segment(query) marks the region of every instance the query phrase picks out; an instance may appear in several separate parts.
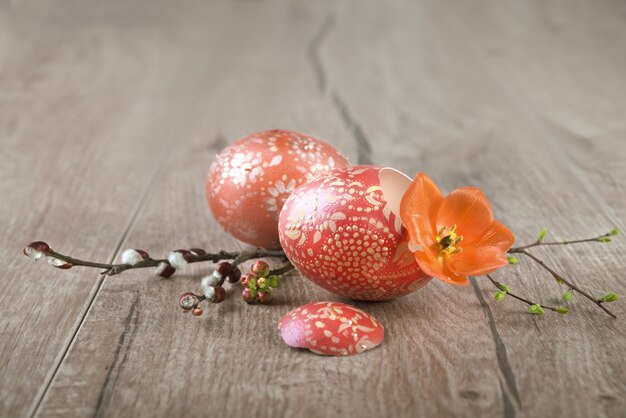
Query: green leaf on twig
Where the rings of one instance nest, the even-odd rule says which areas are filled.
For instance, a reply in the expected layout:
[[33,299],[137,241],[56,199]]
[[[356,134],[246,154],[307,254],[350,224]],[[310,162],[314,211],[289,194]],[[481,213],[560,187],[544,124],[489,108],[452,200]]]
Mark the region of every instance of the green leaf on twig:
[[504,299],[506,296],[506,292],[500,291],[494,293],[494,298],[496,301],[500,301]]
[[519,263],[519,261],[516,257],[512,256],[507,256],[507,257],[509,264],[510,264],[514,265]]
[[619,299],[619,295],[616,294],[612,292],[609,292],[609,293],[600,298],[600,299],[602,302],[606,302],[608,303],[617,301]]
[[567,302],[572,298],[573,294],[573,289],[569,289],[568,291],[563,294],[562,299],[566,302]]
[[506,292],[510,292],[511,290],[508,285],[504,284],[499,284],[498,286],[502,291]]
[[529,306],[529,312],[536,315],[540,315],[544,314],[544,311],[542,307],[538,304],[534,304]]
[[569,308],[568,308],[564,306],[557,306],[555,309],[556,312],[560,314],[567,314],[570,312]]
[[543,227],[545,228],[542,228],[537,239],[538,242],[541,242],[546,237],[547,233],[547,228]]
[[610,235],[615,236],[619,234],[621,231],[617,228],[615,228],[609,232]]

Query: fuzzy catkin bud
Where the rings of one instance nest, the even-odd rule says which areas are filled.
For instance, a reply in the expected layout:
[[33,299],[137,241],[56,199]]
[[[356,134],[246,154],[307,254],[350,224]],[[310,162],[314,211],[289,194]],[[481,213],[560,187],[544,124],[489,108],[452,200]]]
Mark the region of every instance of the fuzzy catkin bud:
[[69,269],[73,266],[72,264],[57,258],[48,258],[48,263],[52,266],[59,269]]
[[23,253],[30,258],[36,261],[41,259],[47,256],[49,252],[50,248],[48,244],[42,241],[34,241],[24,248]]
[[177,250],[169,253],[168,258],[170,265],[177,269],[181,269],[190,262],[194,258],[191,252],[187,250]]
[[219,272],[215,271],[213,273],[209,275],[204,277],[201,282],[201,285],[204,286],[216,287],[222,285],[224,281],[224,278]]
[[149,255],[145,251],[136,249],[127,249],[122,252],[121,257],[121,261],[125,264],[134,265],[138,264],[143,261],[149,259]]
[[208,286],[204,286],[203,284],[203,289],[206,300],[211,303],[215,302],[216,298],[216,291],[214,287]]
[[164,278],[168,278],[174,274],[176,270],[176,269],[166,262],[160,262],[157,267],[155,271],[156,275]]

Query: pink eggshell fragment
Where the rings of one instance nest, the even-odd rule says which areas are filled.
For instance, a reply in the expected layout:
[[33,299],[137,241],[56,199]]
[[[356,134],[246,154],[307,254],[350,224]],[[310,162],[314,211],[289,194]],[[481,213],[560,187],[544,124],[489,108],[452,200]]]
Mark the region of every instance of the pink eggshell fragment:
[[279,322],[279,328],[283,341],[291,347],[308,349],[314,353],[322,355],[341,356],[358,354],[375,347],[381,343],[384,338],[384,328],[380,322],[369,314],[359,309],[346,304],[335,302],[318,302],[301,306],[291,311],[281,318]]

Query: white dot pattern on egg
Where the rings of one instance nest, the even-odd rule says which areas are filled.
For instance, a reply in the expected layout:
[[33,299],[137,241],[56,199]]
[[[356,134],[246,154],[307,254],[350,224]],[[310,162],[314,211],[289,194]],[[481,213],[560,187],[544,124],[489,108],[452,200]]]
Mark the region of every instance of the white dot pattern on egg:
[[305,348],[317,354],[339,356],[344,356],[358,354],[375,347],[381,343],[384,337],[384,329],[381,323],[372,316],[362,310],[346,304],[335,302],[319,302],[303,305],[291,311],[281,318],[279,322],[279,329],[283,340],[287,345],[297,348]]
[[206,181],[206,194],[209,205],[215,218],[224,229],[238,239],[249,244],[266,248],[279,248],[279,243],[277,230],[279,213],[285,201],[296,188],[323,172],[348,165],[348,160],[330,145],[314,138],[300,133],[281,130],[270,130],[249,135],[235,142],[221,151],[216,157],[209,170]]
[[297,189],[285,203],[279,219],[279,235],[281,244],[288,258],[302,274],[317,284],[337,294],[354,299],[372,301],[388,300],[407,294],[424,286],[430,279],[419,267],[409,247],[408,233],[402,225],[400,218],[394,214],[394,204],[387,201],[383,196],[379,174],[382,168],[375,166],[354,166],[335,170],[321,175]]

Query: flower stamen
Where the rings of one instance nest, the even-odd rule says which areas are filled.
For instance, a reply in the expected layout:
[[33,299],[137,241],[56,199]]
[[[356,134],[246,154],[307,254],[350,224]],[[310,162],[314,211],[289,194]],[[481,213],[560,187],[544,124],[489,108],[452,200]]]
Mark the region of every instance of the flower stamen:
[[462,248],[458,244],[463,240],[463,236],[459,235],[455,232],[457,227],[455,223],[450,229],[448,234],[444,234],[448,228],[444,226],[440,229],[435,237],[435,241],[439,244],[441,253],[447,255],[451,255],[456,254],[462,251]]

